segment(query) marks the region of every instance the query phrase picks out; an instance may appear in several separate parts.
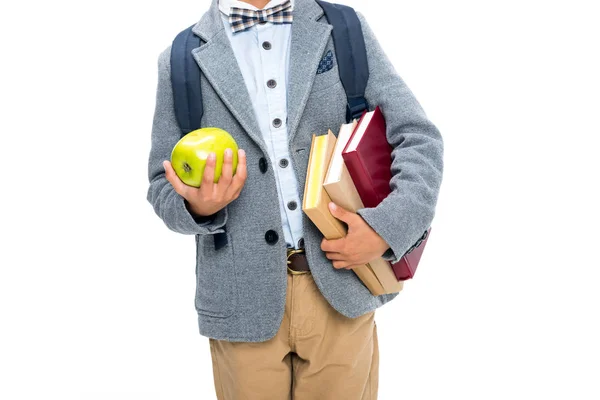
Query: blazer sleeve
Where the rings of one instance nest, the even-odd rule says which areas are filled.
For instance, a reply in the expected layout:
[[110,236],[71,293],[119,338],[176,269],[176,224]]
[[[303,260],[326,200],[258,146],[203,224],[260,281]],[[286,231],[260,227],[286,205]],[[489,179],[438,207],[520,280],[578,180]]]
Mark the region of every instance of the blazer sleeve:
[[386,121],[388,141],[393,148],[390,185],[392,192],[376,207],[358,209],[357,213],[385,240],[390,247],[383,255],[385,259],[394,263],[399,261],[407,250],[417,241],[430,225],[433,219],[443,174],[443,142],[440,132],[428,119],[419,103],[398,74],[383,50],[362,13],[357,12],[364,35],[370,74],[366,89],[365,97],[371,109],[379,105]]
[[228,215],[227,206],[211,216],[205,217],[194,217],[187,208],[187,201],[175,191],[173,187],[166,178],[162,162],[170,159],[172,149],[182,136],[182,132],[179,127],[174,112],[173,95],[170,78],[170,46],[158,56],[158,79],[155,108],[151,136],[151,146],[148,164],[148,171],[149,187],[147,193],[147,199],[152,205],[156,214],[161,218],[167,227],[173,231],[183,234],[206,234],[224,232],[223,226],[226,224]]

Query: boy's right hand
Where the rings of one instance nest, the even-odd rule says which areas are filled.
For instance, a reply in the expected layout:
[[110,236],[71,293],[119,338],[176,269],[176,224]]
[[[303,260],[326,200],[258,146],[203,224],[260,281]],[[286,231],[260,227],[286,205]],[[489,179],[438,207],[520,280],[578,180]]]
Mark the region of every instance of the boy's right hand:
[[176,192],[182,196],[188,203],[190,212],[198,216],[209,216],[216,213],[234,200],[238,198],[245,183],[247,176],[247,168],[245,150],[238,149],[238,163],[235,175],[233,175],[232,154],[232,149],[226,149],[222,169],[221,175],[217,183],[214,183],[214,177],[216,161],[215,153],[211,153],[207,159],[203,175],[203,179],[199,188],[186,185],[176,174],[170,162],[166,160],[163,163],[167,180],[170,182]]

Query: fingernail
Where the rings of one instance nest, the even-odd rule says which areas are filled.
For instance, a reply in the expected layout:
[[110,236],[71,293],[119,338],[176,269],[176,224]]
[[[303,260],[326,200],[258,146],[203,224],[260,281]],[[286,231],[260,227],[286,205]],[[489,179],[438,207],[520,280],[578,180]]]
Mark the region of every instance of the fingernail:
[[336,209],[336,205],[332,202],[329,203],[330,209],[335,211]]
[[210,152],[208,158],[211,160],[215,160],[216,156],[217,155],[213,152]]
[[245,156],[246,155],[245,150],[241,149],[243,150],[240,150],[240,154],[241,156]]

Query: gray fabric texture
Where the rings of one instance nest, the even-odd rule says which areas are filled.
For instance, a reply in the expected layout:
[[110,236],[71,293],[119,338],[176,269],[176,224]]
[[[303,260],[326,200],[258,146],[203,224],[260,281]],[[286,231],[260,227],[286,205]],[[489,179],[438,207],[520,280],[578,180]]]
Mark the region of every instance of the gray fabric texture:
[[[275,335],[282,321],[286,291],[286,248],[279,209],[273,164],[263,174],[259,168],[259,158],[268,159],[266,146],[257,124],[251,101],[219,15],[217,0],[213,0],[209,9],[193,29],[206,43],[192,52],[203,73],[201,84],[204,104],[203,127],[216,126],[228,131],[247,155],[248,177],[241,196],[211,218],[195,219],[188,212],[184,199],[176,193],[165,177],[161,161],[170,159],[171,149],[182,136],[174,115],[169,63],[170,47],[166,48],[158,57],[158,82],[148,167],[149,185],[147,199],[168,228],[177,233],[196,236],[196,304],[200,335],[222,340],[251,342],[266,341]],[[396,260],[416,241],[433,220],[443,169],[443,143],[439,131],[427,118],[421,107],[384,53],[363,15],[359,13],[368,53],[370,76],[365,95],[372,109],[379,104],[386,120],[388,141],[394,147],[391,186],[393,191],[378,207],[361,209],[357,212],[387,241],[392,250],[385,255]],[[334,51],[331,28],[315,0],[298,0],[295,5],[291,44],[288,109],[290,164],[296,171],[300,193],[304,190],[312,134],[325,134],[329,128],[336,132],[345,121],[346,103],[345,93],[339,78],[337,63],[328,71],[317,75],[318,63],[329,50]],[[348,318],[354,318],[371,311],[394,299],[399,293],[373,296],[352,271],[335,269],[320,248],[322,235],[304,214],[306,254],[317,286],[332,307]],[[226,223],[228,244],[217,251],[213,243],[213,234],[223,230]],[[264,234],[270,230],[276,231],[280,239],[274,244],[267,244]]]

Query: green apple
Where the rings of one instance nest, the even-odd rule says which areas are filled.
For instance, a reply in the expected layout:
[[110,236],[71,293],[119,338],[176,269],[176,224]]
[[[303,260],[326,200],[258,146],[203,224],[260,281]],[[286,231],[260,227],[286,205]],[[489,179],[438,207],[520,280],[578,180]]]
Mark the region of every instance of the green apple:
[[200,187],[206,163],[209,153],[214,152],[216,155],[216,161],[214,182],[217,183],[221,175],[222,167],[224,159],[224,153],[227,148],[233,149],[233,174],[235,174],[238,161],[238,146],[234,139],[229,133],[222,129],[214,127],[207,127],[192,131],[181,138],[173,148],[171,156],[171,163],[175,172],[182,181],[189,186]]

